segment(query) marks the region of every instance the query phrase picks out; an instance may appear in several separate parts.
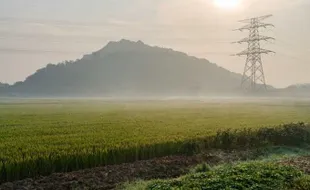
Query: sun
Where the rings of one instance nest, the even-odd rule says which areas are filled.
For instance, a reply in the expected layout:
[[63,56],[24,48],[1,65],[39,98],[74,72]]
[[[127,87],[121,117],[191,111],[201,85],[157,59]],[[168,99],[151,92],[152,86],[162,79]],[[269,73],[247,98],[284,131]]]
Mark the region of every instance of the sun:
[[240,1],[242,0],[213,0],[215,6],[220,7],[218,8],[229,9],[233,9],[237,8],[240,4]]

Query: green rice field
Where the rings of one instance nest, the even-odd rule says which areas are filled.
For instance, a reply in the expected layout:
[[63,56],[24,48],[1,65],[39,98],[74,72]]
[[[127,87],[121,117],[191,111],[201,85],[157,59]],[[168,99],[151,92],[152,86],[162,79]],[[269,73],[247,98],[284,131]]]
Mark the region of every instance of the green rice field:
[[[218,130],[231,129],[258,128],[264,126],[272,126],[300,121],[310,123],[310,101],[302,100],[262,100],[258,101],[232,100],[183,101],[179,100],[161,101],[111,101],[96,99],[91,100],[81,99],[72,100],[58,99],[24,99],[20,100],[12,99],[2,99],[0,103],[0,170],[3,181],[31,176],[35,176],[38,172],[43,175],[58,171],[70,171],[75,169],[92,167],[106,163],[117,163],[152,157],[175,154],[179,151],[177,143],[214,135]],[[36,167],[41,164],[47,171],[38,171],[25,167]],[[64,165],[69,165],[75,163],[69,168],[63,168]],[[88,155],[98,155],[93,157]]]

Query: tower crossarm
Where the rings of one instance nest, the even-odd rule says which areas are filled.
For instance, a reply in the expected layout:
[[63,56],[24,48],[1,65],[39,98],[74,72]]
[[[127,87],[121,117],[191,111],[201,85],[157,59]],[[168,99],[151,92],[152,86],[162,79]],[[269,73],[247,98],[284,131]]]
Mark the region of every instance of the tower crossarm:
[[241,43],[239,44],[244,43],[256,41],[260,41],[265,40],[263,41],[271,40],[275,40],[275,38],[266,36],[258,36],[250,38],[245,38],[241,40],[234,42],[232,43]]
[[254,19],[258,20],[256,21],[261,21],[273,16],[274,15],[271,14],[267,15],[253,18],[251,18],[238,21],[244,23],[249,23]]
[[233,30],[235,31],[239,30],[241,31],[246,30],[250,30],[258,28],[274,27],[274,25],[269,23],[261,23],[259,22],[255,24],[256,25],[250,24],[246,25],[240,28]]
[[234,55],[237,56],[241,56],[245,55],[249,56],[250,55],[263,54],[276,53],[273,51],[260,48],[259,49],[247,50],[241,52],[237,54]]

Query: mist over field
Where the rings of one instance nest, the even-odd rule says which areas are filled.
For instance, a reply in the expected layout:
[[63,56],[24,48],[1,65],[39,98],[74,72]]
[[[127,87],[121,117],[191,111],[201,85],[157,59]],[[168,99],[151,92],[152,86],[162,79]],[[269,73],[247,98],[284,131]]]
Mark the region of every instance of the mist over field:
[[163,190],[203,189],[208,190],[246,189],[269,190],[310,190],[310,75],[309,0],[107,0],[55,0],[51,1],[29,0],[0,0],[0,190],[37,189]]

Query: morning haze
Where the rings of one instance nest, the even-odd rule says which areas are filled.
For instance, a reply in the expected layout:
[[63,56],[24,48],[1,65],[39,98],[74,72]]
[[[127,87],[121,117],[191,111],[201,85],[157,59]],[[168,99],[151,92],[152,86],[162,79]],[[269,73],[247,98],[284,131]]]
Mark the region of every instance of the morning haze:
[[132,190],[201,189],[216,190],[226,189],[297,190],[310,190],[310,74],[310,37],[310,0],[0,0],[0,189],[95,189],[108,190],[115,189]]
[[240,5],[232,9],[218,7],[210,0],[197,0],[189,1],[171,0],[167,1],[135,0],[104,1],[94,0],[90,2],[81,0],[69,1],[43,1],[31,0],[27,1],[15,0],[2,0],[0,8],[0,82],[13,84],[18,81],[23,81],[28,76],[49,63],[55,64],[67,60],[75,60],[102,48],[110,41],[117,41],[121,39],[140,40],[147,44],[170,48],[205,59],[233,72],[242,73],[244,65],[244,59],[229,55],[240,51],[247,47],[240,45],[233,45],[229,43],[245,36],[246,38],[247,33],[232,32],[232,29],[241,27],[237,21],[244,18],[273,13],[274,17],[267,21],[277,26],[271,30],[264,30],[265,34],[275,37],[277,41],[262,45],[277,52],[277,54],[263,57],[267,83],[276,87],[286,87],[292,84],[301,83],[308,83],[310,79],[308,72],[310,68],[308,52],[310,52],[310,40],[307,34],[310,32],[309,14],[310,2],[306,0],[293,1],[289,0],[256,0],[240,1]]

